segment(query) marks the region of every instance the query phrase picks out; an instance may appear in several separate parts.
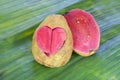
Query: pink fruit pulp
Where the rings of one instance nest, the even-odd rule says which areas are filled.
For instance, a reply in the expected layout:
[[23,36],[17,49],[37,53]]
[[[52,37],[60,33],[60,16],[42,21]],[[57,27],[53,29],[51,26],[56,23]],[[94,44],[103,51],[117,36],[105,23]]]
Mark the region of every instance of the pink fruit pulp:
[[53,29],[47,26],[44,26],[38,29],[36,34],[36,38],[38,45],[44,52],[47,56],[53,55],[53,54],[57,53],[57,52],[63,45],[65,41],[66,37],[66,35],[64,29],[63,29],[59,27],[53,28]]
[[99,45],[100,37],[100,33],[99,28],[95,20],[91,14],[82,10],[78,9],[73,9],[75,10],[71,10],[67,15],[66,13],[65,17],[72,32],[73,38],[74,44],[73,42],[74,48],[74,50],[83,54],[83,55],[86,54],[90,54],[90,52],[98,49]]

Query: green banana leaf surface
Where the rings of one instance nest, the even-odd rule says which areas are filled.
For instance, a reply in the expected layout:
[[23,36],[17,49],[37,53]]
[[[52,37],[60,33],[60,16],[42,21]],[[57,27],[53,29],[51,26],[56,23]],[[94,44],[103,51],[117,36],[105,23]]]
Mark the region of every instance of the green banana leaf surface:
[[[120,80],[120,0],[0,0],[0,80]],[[100,42],[100,46],[97,52],[93,55],[89,57],[82,57],[78,55],[74,52],[70,60],[65,66],[57,68],[49,68],[39,64],[35,61],[32,55],[31,47],[32,45],[32,37],[35,30],[38,26],[45,18],[47,16],[50,14],[60,14],[64,15],[64,13],[69,11],[75,8],[79,8],[87,11],[91,13],[95,18],[100,28],[101,38]]]

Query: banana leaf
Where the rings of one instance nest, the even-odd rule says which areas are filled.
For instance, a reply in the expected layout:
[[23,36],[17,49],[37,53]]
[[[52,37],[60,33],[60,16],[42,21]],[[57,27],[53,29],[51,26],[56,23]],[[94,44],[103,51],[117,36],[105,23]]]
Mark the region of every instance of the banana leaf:
[[[0,80],[120,80],[120,0],[0,0]],[[57,68],[49,68],[41,65],[37,63],[34,59],[32,55],[31,49],[32,43],[32,37],[35,30],[41,22],[46,16],[50,14],[54,14],[58,13],[63,15],[64,13],[69,11],[75,8],[79,8],[85,10],[89,12],[94,16],[96,20],[99,25],[101,34],[100,47],[98,51],[93,55],[89,57],[82,57],[78,55],[77,55],[74,51],[71,59],[65,66]]]

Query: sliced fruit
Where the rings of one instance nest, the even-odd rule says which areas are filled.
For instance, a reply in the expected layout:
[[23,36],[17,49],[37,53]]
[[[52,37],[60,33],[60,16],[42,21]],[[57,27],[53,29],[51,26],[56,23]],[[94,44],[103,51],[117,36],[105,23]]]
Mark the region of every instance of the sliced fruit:
[[71,56],[73,48],[73,45],[72,34],[69,28],[65,18],[63,17],[65,16],[57,15],[49,15],[40,25],[36,30],[33,37],[32,50],[33,55],[36,61],[39,63],[49,67],[59,67],[65,65],[69,60]]
[[100,32],[99,27],[94,18],[91,14],[83,10],[78,9],[74,9],[72,10],[68,13],[65,16],[66,19],[71,30],[73,37],[73,41],[74,51],[83,56],[89,56],[95,53],[98,48],[99,48],[100,38]]

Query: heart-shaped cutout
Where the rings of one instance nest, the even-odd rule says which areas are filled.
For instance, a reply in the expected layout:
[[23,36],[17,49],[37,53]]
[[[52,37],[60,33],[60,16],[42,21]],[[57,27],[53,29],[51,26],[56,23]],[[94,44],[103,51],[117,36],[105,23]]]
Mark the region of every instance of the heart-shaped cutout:
[[61,48],[63,45],[66,39],[66,34],[63,28],[58,27],[54,28],[53,29],[47,26],[44,26],[42,27],[37,30],[36,37],[37,42],[38,46],[42,49],[40,50],[44,50],[42,51],[48,56],[52,55],[56,53],[57,53],[58,50],[61,49]]

